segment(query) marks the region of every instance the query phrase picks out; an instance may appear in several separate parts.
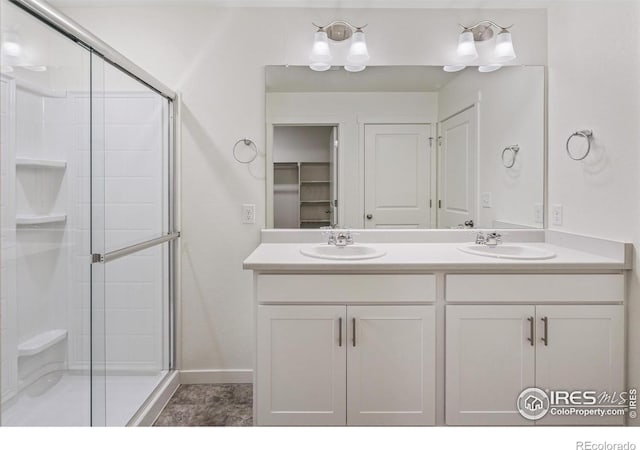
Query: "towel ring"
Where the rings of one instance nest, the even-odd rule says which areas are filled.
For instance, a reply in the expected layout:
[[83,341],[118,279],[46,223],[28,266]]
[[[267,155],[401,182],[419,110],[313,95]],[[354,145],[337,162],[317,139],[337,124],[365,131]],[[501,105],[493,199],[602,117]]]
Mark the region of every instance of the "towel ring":
[[[591,148],[591,142],[593,134],[592,130],[581,130],[575,132],[570,135],[566,142],[566,151],[569,157],[573,160],[578,161],[583,160],[589,155]],[[583,156],[577,157],[574,156],[569,149],[569,144],[572,138],[577,136],[582,137],[587,140],[587,147],[586,151]]]
[[[511,168],[515,165],[516,159],[516,157],[520,149],[519,145],[514,145],[506,147],[505,147],[503,151],[502,152],[502,161],[505,168]],[[505,155],[509,151],[512,155],[511,162],[509,165],[505,159]]]
[[[242,138],[235,142],[233,149],[233,155],[235,160],[241,163],[246,164],[253,162],[256,158],[258,154],[257,146],[256,146],[255,142],[250,139],[246,138]],[[237,146],[242,142],[246,146],[251,147],[253,151],[253,156],[249,159],[245,160],[238,158],[237,153]]]

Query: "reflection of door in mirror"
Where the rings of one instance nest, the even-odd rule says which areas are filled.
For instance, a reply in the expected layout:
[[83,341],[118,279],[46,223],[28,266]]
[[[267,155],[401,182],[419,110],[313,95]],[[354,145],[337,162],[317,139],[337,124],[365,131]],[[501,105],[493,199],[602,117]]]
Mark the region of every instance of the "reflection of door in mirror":
[[465,222],[472,221],[478,224],[477,209],[477,143],[478,139],[477,114],[477,107],[473,106],[453,115],[440,123],[439,153],[438,161],[439,171],[438,228],[458,228],[463,227]]
[[365,228],[429,228],[431,224],[430,210],[429,206],[431,193],[430,134],[430,124],[378,124],[380,125],[365,125]]
[[274,198],[274,228],[318,228],[335,224],[335,212],[336,184],[335,180],[337,145],[337,127],[327,126],[297,125],[293,126],[274,126],[273,134]]

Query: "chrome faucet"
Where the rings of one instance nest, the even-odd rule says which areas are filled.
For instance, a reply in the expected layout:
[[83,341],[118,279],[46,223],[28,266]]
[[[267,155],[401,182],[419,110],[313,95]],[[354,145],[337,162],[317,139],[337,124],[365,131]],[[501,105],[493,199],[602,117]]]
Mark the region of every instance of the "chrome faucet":
[[494,231],[494,232],[489,233],[485,236],[483,232],[478,232],[475,240],[475,244],[482,245],[486,245],[490,247],[494,247],[502,242],[502,235]]
[[484,244],[491,247],[495,247],[496,246],[502,242],[502,235],[494,231],[495,232],[489,233],[487,235]]
[[328,236],[328,245],[334,245],[338,247],[344,247],[353,244],[354,242],[353,236],[349,230],[336,230],[332,229],[322,233]]

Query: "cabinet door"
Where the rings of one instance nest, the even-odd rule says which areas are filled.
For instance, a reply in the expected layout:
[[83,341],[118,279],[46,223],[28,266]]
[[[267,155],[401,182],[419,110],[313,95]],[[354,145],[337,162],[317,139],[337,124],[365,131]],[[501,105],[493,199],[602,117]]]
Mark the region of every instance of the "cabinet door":
[[435,423],[435,306],[348,306],[347,373],[347,424],[352,425],[429,425]]
[[257,331],[257,425],[345,425],[346,399],[346,354],[345,323],[346,306],[258,306]]
[[[620,393],[624,388],[624,334],[623,305],[585,305],[583,306],[538,306],[536,310],[538,327],[536,353],[536,384],[540,389],[561,390],[587,390],[599,392]],[[536,423],[543,425],[568,425],[572,424],[589,425],[624,424],[624,416],[595,417],[571,416],[561,416],[548,414]],[[546,334],[543,318],[547,321]]]
[[446,423],[450,425],[532,425],[533,423],[523,418],[516,409],[517,397],[523,389],[534,386],[535,346],[530,342],[535,311],[534,306],[522,305],[484,305],[480,306],[450,305],[446,307],[446,347],[445,404]]

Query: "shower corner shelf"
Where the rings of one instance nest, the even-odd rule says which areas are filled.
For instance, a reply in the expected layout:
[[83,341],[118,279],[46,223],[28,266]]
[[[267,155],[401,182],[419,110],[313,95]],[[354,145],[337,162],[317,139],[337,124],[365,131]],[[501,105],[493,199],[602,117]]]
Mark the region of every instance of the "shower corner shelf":
[[67,338],[68,331],[64,329],[55,329],[37,335],[18,345],[18,356],[31,356],[42,352]]
[[67,214],[53,214],[49,215],[18,215],[16,218],[16,225],[20,226],[37,225],[44,224],[61,223],[66,222]]
[[63,169],[66,169],[67,165],[67,161],[57,160],[53,160],[30,158],[16,158],[16,167],[35,168]]

